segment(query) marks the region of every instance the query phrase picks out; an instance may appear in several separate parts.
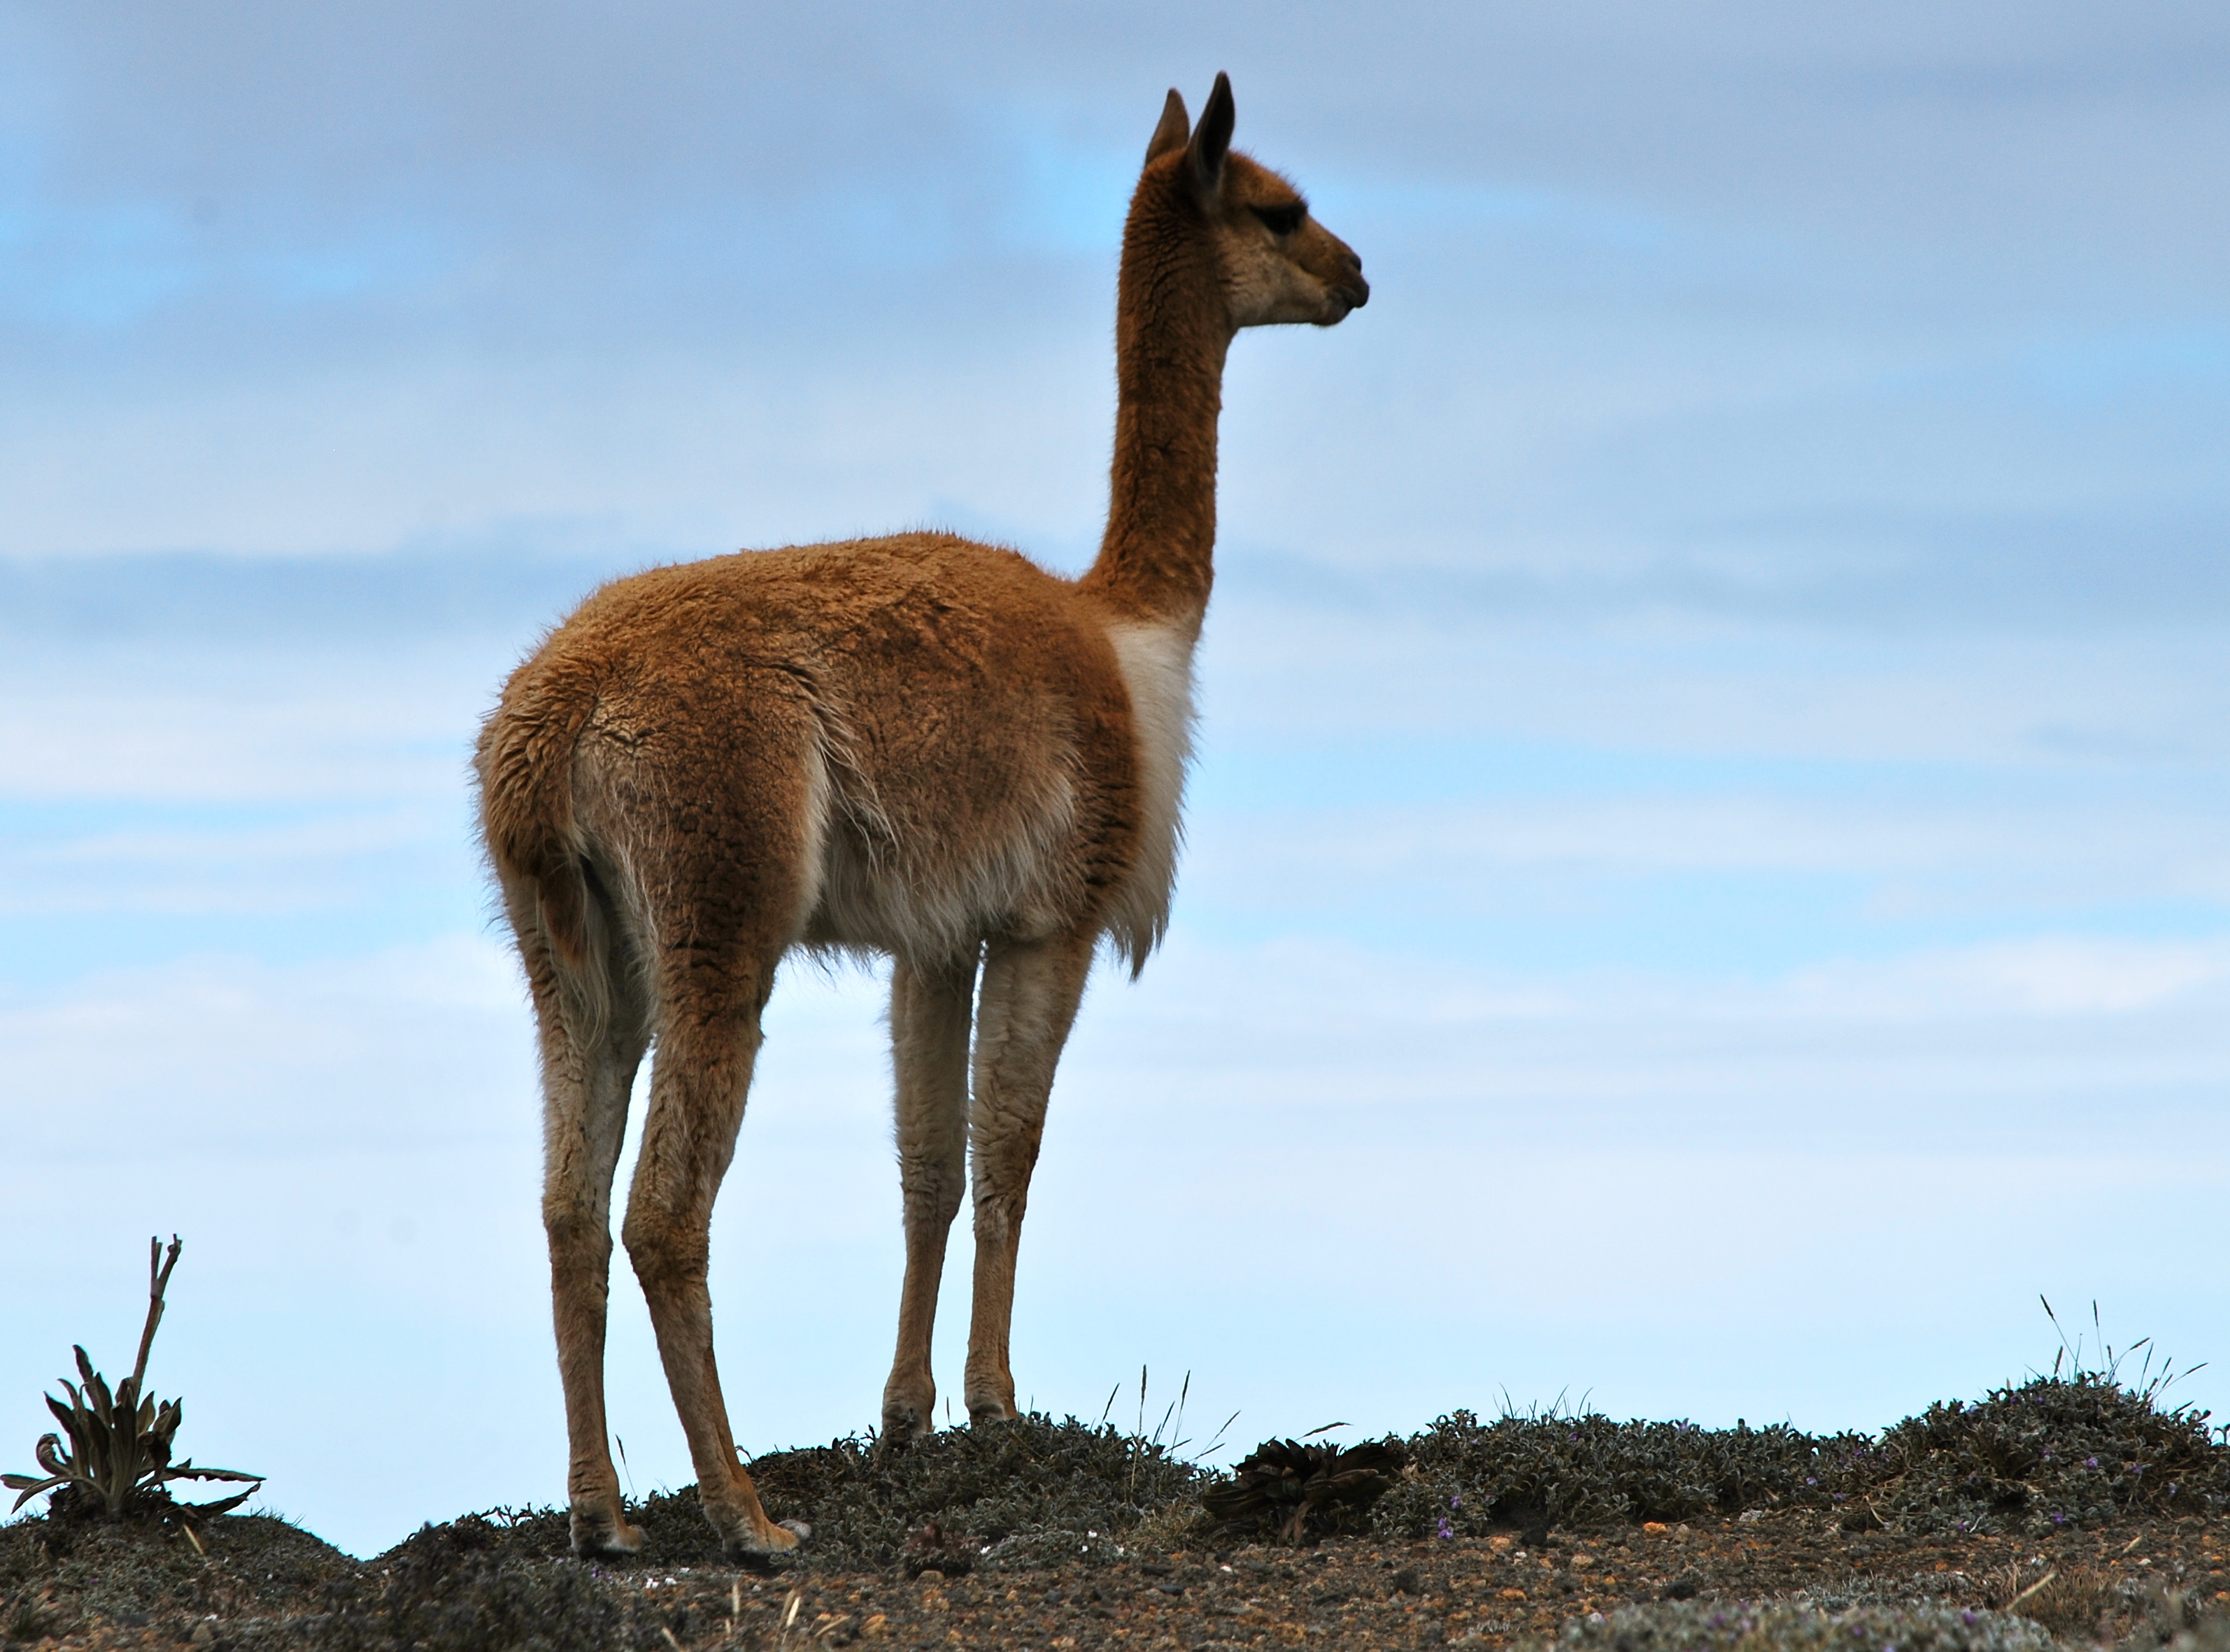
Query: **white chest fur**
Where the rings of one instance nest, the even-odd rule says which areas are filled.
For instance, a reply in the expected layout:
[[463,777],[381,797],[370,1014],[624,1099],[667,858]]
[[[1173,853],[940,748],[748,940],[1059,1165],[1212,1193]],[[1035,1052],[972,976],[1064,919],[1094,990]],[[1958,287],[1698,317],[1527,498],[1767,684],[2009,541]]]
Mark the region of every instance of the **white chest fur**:
[[1110,930],[1118,952],[1137,974],[1166,929],[1180,841],[1183,794],[1194,718],[1192,660],[1197,633],[1196,625],[1132,624],[1111,625],[1109,633],[1128,691],[1142,795],[1140,850],[1132,875],[1111,917]]

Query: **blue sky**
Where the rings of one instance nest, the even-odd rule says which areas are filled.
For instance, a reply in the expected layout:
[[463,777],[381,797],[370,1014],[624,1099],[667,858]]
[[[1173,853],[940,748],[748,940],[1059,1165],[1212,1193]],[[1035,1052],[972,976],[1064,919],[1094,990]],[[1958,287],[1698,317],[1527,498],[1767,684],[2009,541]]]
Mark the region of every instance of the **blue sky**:
[[[1090,1416],[1142,1364],[1245,1437],[1582,1396],[1614,1414],[1871,1427],[2051,1361],[2039,1295],[2206,1369],[2175,1392],[2230,1412],[2220,1211],[2230,1206],[2230,27],[2201,6],[1398,7],[1363,39],[1333,7],[823,7],[805,21],[711,7],[16,4],[0,16],[0,1094],[11,1151],[0,1163],[0,1439],[25,1465],[71,1341],[128,1360],[146,1234],[186,1237],[155,1381],[186,1396],[195,1455],[272,1472],[266,1501],[358,1552],[467,1508],[562,1495],[561,1415],[543,1297],[528,1022],[471,847],[464,754],[502,673],[596,581],[661,559],[938,523],[1081,567],[1104,511],[1113,263],[1122,204],[1163,89],[1234,75],[1242,145],[1291,171],[1367,262],[1374,303],[1337,331],[1249,335],[1234,350],[1189,845],[1170,946],[1138,985],[1098,981],[1064,1064],[1025,1246],[1015,1360],[1027,1398]],[[899,1248],[876,982],[800,969],[787,980],[714,1236],[716,1308],[739,1438],[765,1450],[872,1424],[894,1315]],[[614,1414],[640,1488],[690,1477],[636,1294],[615,1292]],[[948,1291],[939,1377],[957,1386],[965,1302]]]

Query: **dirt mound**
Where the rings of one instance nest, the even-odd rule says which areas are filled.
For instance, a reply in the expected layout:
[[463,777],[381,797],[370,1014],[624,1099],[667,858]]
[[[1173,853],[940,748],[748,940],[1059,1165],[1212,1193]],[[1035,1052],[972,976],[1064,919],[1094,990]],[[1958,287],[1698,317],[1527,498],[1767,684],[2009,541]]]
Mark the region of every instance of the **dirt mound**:
[[[809,1521],[815,1536],[789,1566],[810,1571],[874,1570],[901,1566],[909,1540],[932,1525],[939,1528],[949,1566],[1000,1568],[1112,1559],[1142,1522],[1155,1528],[1189,1524],[1204,1470],[1172,1458],[1161,1446],[1108,1428],[1032,1415],[1005,1423],[942,1431],[884,1452],[862,1437],[763,1456],[749,1467],[771,1514]],[[390,1555],[438,1543],[465,1554],[533,1561],[569,1554],[568,1520],[563,1510],[498,1509],[422,1531]],[[641,1558],[616,1557],[598,1564],[614,1572],[727,1564],[692,1486],[653,1493],[628,1510],[648,1539]]]
[[[1578,1652],[1809,1652],[1829,1619],[1912,1652],[2031,1652],[2019,1617],[2084,1643],[2100,1634],[2151,1649],[2204,1628],[2188,1652],[2230,1652],[2218,1617],[2230,1597],[2223,1533],[2230,1507],[2230,1450],[2201,1416],[2085,1378],[2001,1388],[1974,1405],[1940,1405],[1875,1437],[1548,1417],[1449,1416],[1404,1443],[1407,1462],[1361,1530],[1312,1547],[1256,1540],[1206,1517],[1200,1496],[1217,1478],[1117,1430],[1038,1417],[938,1434],[884,1454],[858,1438],[762,1457],[751,1466],[774,1513],[813,1522],[814,1543],[779,1569],[742,1570],[725,1561],[690,1488],[630,1507],[651,1545],[641,1558],[583,1565],[570,1558],[562,1510],[497,1509],[425,1528],[375,1560],[358,1563],[282,1520],[239,1514],[191,1521],[177,1510],[115,1524],[65,1511],[0,1526],[0,1641],[101,1649],[192,1643],[211,1652],[518,1652],[949,1643],[1010,1644],[1064,1636],[1080,1649],[1163,1638],[1263,1645],[1318,1636],[1343,1647],[1533,1641],[1563,1631]],[[1873,1609],[1947,1617],[1849,1619]]]
[[1995,1389],[1980,1403],[1942,1403],[1882,1432],[1814,1437],[1784,1426],[1710,1430],[1683,1423],[1617,1423],[1606,1417],[1506,1416],[1485,1423],[1468,1411],[1453,1411],[1406,1443],[1415,1474],[1377,1505],[1372,1529],[1389,1536],[1483,1535],[1496,1530],[1593,1529],[1639,1520],[1671,1521],[1757,1509],[1805,1508],[1835,1520],[1847,1530],[2040,1533],[2128,1516],[2219,1515],[2230,1510],[2230,1448],[2201,1411],[2159,1409],[2149,1398],[2091,1373]]
[[293,1524],[267,1515],[228,1515],[188,1524],[174,1515],[113,1524],[98,1518],[32,1517],[0,1526],[0,1637],[26,1642],[98,1619],[129,1625],[162,1619],[242,1619],[297,1611],[328,1585],[356,1576],[359,1563]]
[[1994,1391],[1980,1404],[1941,1403],[1887,1430],[1859,1474],[1865,1495],[1888,1518],[1934,1529],[1980,1530],[1984,1520],[2033,1532],[2098,1523],[2135,1513],[2162,1517],[2230,1513],[2230,1448],[2201,1411],[2157,1408],[2147,1397],[2087,1373],[2072,1381],[2047,1379]]

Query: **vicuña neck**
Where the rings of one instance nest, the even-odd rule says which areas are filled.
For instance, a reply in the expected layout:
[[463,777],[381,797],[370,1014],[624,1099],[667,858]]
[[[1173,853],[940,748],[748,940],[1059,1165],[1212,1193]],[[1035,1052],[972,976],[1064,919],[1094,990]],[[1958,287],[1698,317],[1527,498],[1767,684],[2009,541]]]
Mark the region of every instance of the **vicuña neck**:
[[1119,286],[1117,336],[1118,396],[1108,520],[1099,554],[1082,586],[1140,619],[1176,620],[1197,626],[1213,581],[1218,422],[1222,373],[1229,340],[1215,270],[1196,234],[1160,234],[1179,227],[1155,222],[1135,210],[1126,233]]

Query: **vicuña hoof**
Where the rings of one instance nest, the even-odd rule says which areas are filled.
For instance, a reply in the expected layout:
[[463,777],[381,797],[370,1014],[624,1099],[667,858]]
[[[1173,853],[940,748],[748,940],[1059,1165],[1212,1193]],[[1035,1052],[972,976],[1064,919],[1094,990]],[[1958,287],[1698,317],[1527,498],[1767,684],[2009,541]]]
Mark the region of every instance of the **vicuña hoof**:
[[901,1443],[925,1437],[931,1431],[931,1425],[920,1412],[909,1405],[886,1410],[883,1415],[880,1437],[882,1442]]
[[901,1443],[929,1434],[934,1429],[937,1392],[933,1379],[925,1371],[900,1375],[894,1374],[886,1386],[881,1406],[881,1440],[886,1443]]
[[747,1565],[764,1563],[787,1555],[810,1538],[811,1529],[805,1522],[792,1520],[755,1527],[745,1524],[728,1533],[722,1543],[727,1559]]
[[585,1559],[631,1555],[641,1552],[647,1542],[645,1533],[617,1514],[601,1509],[588,1511],[575,1509],[570,1515],[571,1549],[576,1556]]
[[964,1387],[965,1403],[971,1424],[1010,1420],[1018,1416],[1012,1377],[999,1370],[970,1370]]

